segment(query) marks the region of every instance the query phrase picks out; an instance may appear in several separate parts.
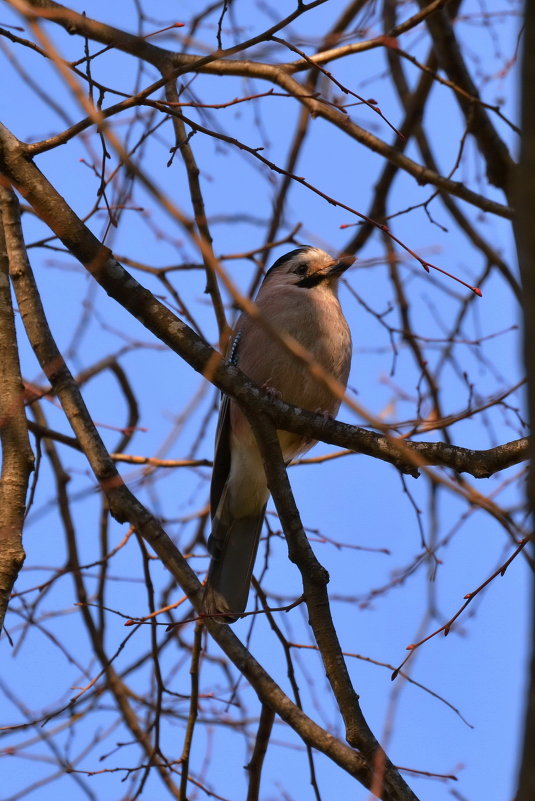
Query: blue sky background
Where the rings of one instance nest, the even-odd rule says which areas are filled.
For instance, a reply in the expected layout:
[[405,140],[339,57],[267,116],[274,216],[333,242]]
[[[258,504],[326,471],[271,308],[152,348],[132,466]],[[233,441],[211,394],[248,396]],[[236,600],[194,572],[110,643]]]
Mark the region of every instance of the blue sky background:
[[[318,558],[330,572],[334,616],[344,651],[396,666],[406,657],[406,646],[441,625],[462,605],[464,595],[479,586],[512,552],[510,541],[497,522],[447,489],[437,492],[436,519],[431,513],[433,486],[425,476],[405,482],[420,510],[426,542],[447,538],[433,582],[425,561],[400,586],[378,593],[422,552],[417,516],[395,468],[361,455],[353,455],[322,464],[292,467],[290,477],[305,526],[309,527]],[[528,569],[521,556],[474,601],[447,638],[438,636],[419,649],[408,664],[412,678],[457,708],[400,679],[391,683],[390,670],[350,656],[347,661],[368,722],[397,765],[457,777],[457,782],[405,775],[417,794],[428,801],[508,799],[514,795],[527,658]],[[139,428],[127,452],[173,458],[189,457],[211,458],[215,416],[198,436],[217,393],[102,292],[68,254],[35,246],[29,251],[50,324],[60,348],[70,349],[86,303],[90,320],[69,361],[75,373],[133,341],[142,345],[120,356],[140,403]],[[61,706],[97,673],[69,575],[57,581],[39,607],[40,627],[22,637],[24,606],[36,593],[14,599],[6,624],[16,648],[4,638],[0,724],[16,724]],[[458,344],[455,362],[443,370],[439,382],[445,413],[452,414],[510,387],[521,378],[518,303],[495,270],[471,305],[461,337],[468,341],[505,331],[480,345]],[[198,133],[192,138],[217,256],[260,248],[279,179],[246,154]],[[403,341],[394,362],[388,333],[343,285],[339,294],[355,339],[350,387],[361,406],[386,421],[415,418],[419,370]],[[233,733],[217,724],[223,718],[237,718],[222,669],[204,660],[201,689],[224,700],[204,699],[195,738],[191,766],[225,799],[246,797],[246,771],[260,707],[253,692],[240,683],[240,698],[249,705],[251,725]],[[296,172],[328,194],[365,214],[383,163],[379,157],[318,119],[311,126]],[[166,216],[139,184],[126,211],[108,243],[115,253],[156,267],[199,259],[185,232]],[[207,504],[209,469],[144,471],[122,464],[121,473],[183,549],[192,540],[197,522],[188,518]],[[458,230],[437,198],[430,209],[441,230],[418,208],[391,223],[395,234],[424,257],[472,283],[485,272],[485,261]],[[473,77],[499,74],[515,51],[519,24],[517,4],[493,1],[462,6],[468,18],[456,26]],[[273,97],[209,113],[206,120],[263,152],[276,164],[284,164],[300,109],[292,99]],[[66,560],[65,549],[48,462],[44,457],[25,537],[27,560],[15,590],[33,588]],[[401,271],[416,333],[428,338],[444,338],[467,292],[447,278],[428,274],[404,257]],[[99,733],[103,739],[76,767],[86,771],[137,764],[137,746],[125,746],[102,762],[98,759],[129,738],[109,698],[97,701],[91,724],[57,733],[60,752],[71,760]],[[37,164],[81,217],[92,207],[99,181],[86,162],[100,155],[98,139],[93,133],[38,157]],[[1,119],[22,141],[40,140],[66,125],[26,84],[1,42]],[[267,757],[261,799],[313,799],[305,754],[294,734],[277,720]],[[340,252],[353,231],[339,228],[355,219],[298,185],[292,186],[286,215],[287,225],[302,224],[297,240]],[[3,758],[2,800],[16,801],[23,789],[54,774],[45,742],[19,747],[69,719],[65,713],[43,727],[5,736],[0,747],[21,749]],[[69,448],[57,446],[70,477],[81,562],[98,559],[99,499],[85,461]],[[379,49],[335,62],[330,68],[340,82],[377,101],[388,119],[397,125],[403,115],[385,75],[385,53]],[[506,403],[449,428],[454,444],[484,449],[523,435],[521,394],[516,392]],[[346,280],[369,307],[400,326],[381,239],[371,238]],[[133,540],[112,559],[106,606],[130,617],[148,613],[139,549]],[[424,122],[444,175],[454,167],[464,124],[447,88],[435,86]],[[343,739],[342,725],[316,652],[295,651],[298,679],[306,712]],[[190,209],[184,170],[179,157],[166,169],[173,138],[169,121],[144,148],[141,166],[186,214]],[[290,695],[284,655],[263,616],[238,622],[234,630]],[[299,575],[287,558],[277,519],[270,514],[269,569],[263,584],[273,596],[291,600],[300,594]],[[116,428],[125,425],[125,404],[109,372],[84,385],[84,396],[94,420]],[[209,342],[216,343],[217,331],[204,289],[202,271],[173,273],[172,281]],[[14,49],[35,81],[73,122],[83,116],[51,67],[38,56]],[[465,477],[478,491],[491,495],[520,521],[524,474],[518,466],[485,481]],[[269,84],[197,75],[191,90],[207,104],[268,90]],[[300,47],[307,47],[328,29],[345,4],[329,0],[282,34]],[[233,13],[245,39],[291,11],[294,4],[233,3]],[[516,272],[510,224],[459,202],[465,213]],[[319,755],[315,757],[322,799],[367,798],[369,793]],[[130,93],[138,69],[135,59],[112,51],[93,63],[94,77]],[[70,7],[116,26],[135,31],[134,2],[71,2]],[[173,640],[161,659],[172,691],[189,694],[189,655]],[[502,195],[488,186],[471,139],[454,178],[503,203]],[[399,172],[389,206],[390,214],[426,200],[434,191]],[[492,104],[503,98],[505,114],[516,115],[515,68],[484,84],[483,98]],[[154,21],[145,30],[192,18],[198,3],[144,4]],[[98,801],[128,798],[128,783],[112,772],[84,780]],[[87,798],[87,791],[68,775],[35,788],[33,798]],[[162,726],[166,753],[180,756],[188,699],[177,703],[177,719]],[[309,643],[305,613],[299,608],[276,619],[293,642]],[[122,671],[151,645],[148,626],[132,636],[115,664]],[[82,57],[81,41],[48,24],[45,29],[66,59]],[[349,109],[353,119],[390,143],[394,134],[371,110]],[[247,289],[254,271],[248,260],[223,261],[236,284]],[[112,654],[127,634],[119,615],[107,616],[107,648]],[[24,377],[40,384],[44,380],[20,330]],[[150,566],[158,593],[168,588],[169,603],[181,596],[156,560]],[[215,46],[214,16],[199,31],[191,53]],[[57,402],[43,402],[50,427],[71,433]],[[48,232],[31,214],[23,215],[28,244],[34,245]],[[422,59],[429,45],[416,31],[400,41]],[[166,792],[156,775],[144,786],[143,799],[162,799]],[[146,695],[151,680],[145,668],[129,678],[135,692]],[[0,4],[0,27],[22,23],[6,3]],[[135,272],[137,278],[160,297],[166,291],[151,275]],[[287,60],[287,52],[273,44],[262,53],[263,59]],[[201,576],[207,565],[206,553],[197,547],[191,562]],[[90,219],[91,230],[102,237],[107,219],[103,212]],[[180,31],[154,38],[165,47],[180,46]],[[127,528],[110,523],[110,547],[119,543]],[[109,450],[115,450],[119,433],[99,428]],[[64,641],[77,664],[71,663],[49,635]],[[514,152],[516,135],[494,118]],[[348,422],[363,423],[345,406],[338,417]],[[431,344],[425,352],[432,367],[441,355]],[[149,67],[140,78],[143,87],[158,76]],[[417,10],[409,4],[398,9],[403,20]],[[420,76],[408,63],[405,67],[411,85]],[[26,711],[13,704],[12,692],[23,698]],[[331,452],[333,447],[318,445],[312,455]],[[221,657],[215,644],[208,643],[208,655]],[[363,38],[381,33],[374,22]],[[271,263],[290,246],[273,250]],[[406,153],[421,161],[412,143]],[[193,787],[190,799],[207,797]],[[190,643],[192,625],[181,634]],[[265,553],[261,544],[257,575]],[[228,29],[223,44],[234,41]],[[436,431],[420,439],[440,438]]]

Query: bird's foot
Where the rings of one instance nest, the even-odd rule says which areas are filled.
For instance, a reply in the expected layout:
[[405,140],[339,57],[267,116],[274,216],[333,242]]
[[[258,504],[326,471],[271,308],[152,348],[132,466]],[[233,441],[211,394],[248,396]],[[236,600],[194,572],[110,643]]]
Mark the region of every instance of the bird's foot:
[[263,390],[269,395],[271,399],[276,400],[282,400],[282,394],[279,390],[272,386],[266,383],[264,383],[261,387],[262,391]]

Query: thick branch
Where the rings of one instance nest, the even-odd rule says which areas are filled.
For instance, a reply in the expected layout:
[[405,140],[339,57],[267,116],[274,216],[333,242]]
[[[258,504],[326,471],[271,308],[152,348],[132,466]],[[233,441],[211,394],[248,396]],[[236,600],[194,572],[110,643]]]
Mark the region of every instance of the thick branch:
[[29,439],[27,422],[23,403],[24,391],[21,378],[14,317],[9,280],[8,240],[10,236],[8,219],[5,213],[10,197],[9,191],[0,186],[0,435],[2,458],[0,481],[0,633],[2,629],[12,588],[24,561],[25,555],[22,543],[22,531],[24,519],[26,495],[30,473],[33,469],[34,459]]
[[[262,416],[250,415],[249,421],[254,430],[261,451],[268,484],[287,539],[289,558],[297,565],[302,577],[304,595],[311,627],[324,663],[326,674],[333,691],[345,724],[347,741],[365,755],[374,778],[374,790],[380,797],[384,795],[409,799],[416,798],[387,757],[369,727],[360,708],[357,692],[353,688],[331,614],[327,589],[328,573],[318,561],[304,531],[285,468],[279,442],[273,423]],[[383,774],[377,788],[376,765],[381,765]]]
[[[401,455],[395,439],[364,428],[326,419],[322,416],[286,404],[261,391],[250,382],[244,386],[250,388],[252,397],[249,405],[259,413],[265,413],[276,423],[278,428],[311,435],[318,440],[390,463],[402,472],[418,477],[418,470],[411,461]],[[528,459],[530,439],[526,437],[484,450],[470,449],[441,442],[417,442],[403,441],[405,448],[418,454],[427,466],[449,467],[459,473],[465,472],[476,478],[486,478]],[[160,459],[146,456],[112,452],[111,457],[114,461],[140,465],[149,464],[165,468],[212,466],[209,459]],[[29,429],[40,436],[60,442],[81,452],[81,446],[77,439],[28,420]],[[232,372],[231,381],[235,378]]]
[[[535,206],[535,183],[533,179],[535,172],[535,105],[533,101],[533,87],[535,83],[535,6],[533,2],[526,2],[525,7],[526,14],[522,71],[522,124],[523,134],[519,168],[516,178],[516,201],[518,205],[518,216],[515,231],[523,290],[522,294],[524,318],[524,358],[528,383],[528,407],[530,423],[533,428],[535,417],[535,227],[533,223],[533,210]],[[531,595],[531,658],[530,671],[526,687],[524,731],[518,790],[516,801],[531,801],[535,796],[535,584],[532,580]],[[533,460],[535,453],[533,441],[530,448],[532,460],[528,483],[528,498],[532,526],[535,521],[535,470]]]

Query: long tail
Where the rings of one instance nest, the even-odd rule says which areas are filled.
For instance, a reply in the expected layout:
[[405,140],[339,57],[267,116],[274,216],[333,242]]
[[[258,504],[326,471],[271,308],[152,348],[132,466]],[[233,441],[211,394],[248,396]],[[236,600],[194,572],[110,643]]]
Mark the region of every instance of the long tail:
[[206,614],[213,615],[215,620],[222,623],[233,623],[245,609],[255,560],[265,513],[265,505],[257,515],[239,518],[231,518],[227,508],[227,493],[225,488],[212,523],[212,531],[208,545],[212,557],[210,563],[204,595],[204,610]]

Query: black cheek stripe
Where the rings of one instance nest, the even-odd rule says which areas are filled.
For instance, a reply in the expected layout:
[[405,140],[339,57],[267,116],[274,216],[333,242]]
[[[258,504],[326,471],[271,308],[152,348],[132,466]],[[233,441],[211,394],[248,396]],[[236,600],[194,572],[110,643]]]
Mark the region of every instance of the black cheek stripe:
[[296,286],[304,288],[312,288],[320,284],[327,276],[327,275],[319,273],[315,273],[302,279],[302,280],[296,283]]

